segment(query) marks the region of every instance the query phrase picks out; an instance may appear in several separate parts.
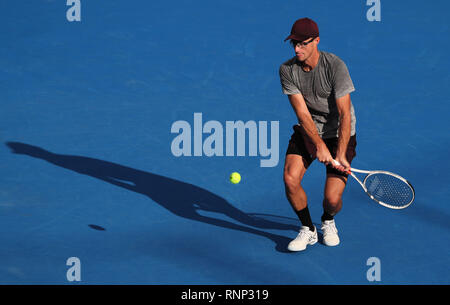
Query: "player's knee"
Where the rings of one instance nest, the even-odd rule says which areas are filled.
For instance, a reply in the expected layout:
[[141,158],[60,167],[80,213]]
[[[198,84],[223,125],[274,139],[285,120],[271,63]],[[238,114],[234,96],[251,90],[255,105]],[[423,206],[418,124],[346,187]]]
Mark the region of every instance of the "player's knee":
[[300,188],[301,179],[299,175],[295,175],[291,173],[287,172],[285,172],[284,175],[284,181],[285,187],[288,192],[294,192],[299,188]]
[[331,207],[335,209],[339,209],[342,205],[342,200],[341,196],[335,195],[327,195],[324,200],[324,204],[329,207]]

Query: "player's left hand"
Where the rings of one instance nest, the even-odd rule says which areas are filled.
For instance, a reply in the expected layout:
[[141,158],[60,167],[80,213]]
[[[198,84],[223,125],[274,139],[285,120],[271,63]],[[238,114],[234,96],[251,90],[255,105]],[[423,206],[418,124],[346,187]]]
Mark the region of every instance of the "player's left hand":
[[337,156],[335,159],[336,161],[340,163],[340,165],[333,164],[332,166],[338,170],[342,172],[349,172],[350,170],[350,165],[345,156]]

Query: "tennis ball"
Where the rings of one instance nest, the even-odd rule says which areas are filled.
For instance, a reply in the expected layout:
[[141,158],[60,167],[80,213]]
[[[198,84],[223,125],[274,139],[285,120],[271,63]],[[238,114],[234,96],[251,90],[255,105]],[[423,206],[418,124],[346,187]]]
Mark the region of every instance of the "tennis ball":
[[240,182],[241,178],[240,174],[236,172],[232,172],[234,173],[231,173],[230,178],[230,182],[234,184],[236,184]]

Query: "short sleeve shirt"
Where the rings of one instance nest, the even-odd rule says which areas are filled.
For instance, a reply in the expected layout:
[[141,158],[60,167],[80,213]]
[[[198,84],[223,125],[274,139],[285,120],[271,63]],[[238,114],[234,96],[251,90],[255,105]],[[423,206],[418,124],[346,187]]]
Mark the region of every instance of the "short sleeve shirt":
[[[281,65],[279,71],[281,84],[283,93],[287,95],[302,94],[319,134],[323,138],[331,138],[338,137],[339,121],[339,115],[335,100],[354,91],[355,89],[346,65],[339,57],[331,53],[320,51],[319,62],[313,70],[307,72],[303,70],[299,62],[295,56]],[[351,135],[356,134],[356,118],[354,108],[352,103],[351,108]]]

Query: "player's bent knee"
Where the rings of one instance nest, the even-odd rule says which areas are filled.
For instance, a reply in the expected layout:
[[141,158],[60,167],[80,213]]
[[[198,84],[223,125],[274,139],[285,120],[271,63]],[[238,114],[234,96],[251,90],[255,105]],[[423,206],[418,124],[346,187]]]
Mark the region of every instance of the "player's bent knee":
[[325,205],[330,206],[328,207],[339,208],[342,204],[342,198],[339,196],[326,196],[324,200]]
[[295,193],[301,186],[301,182],[306,170],[302,157],[297,155],[287,155],[285,163],[284,171],[284,175],[283,175],[286,191]]
[[285,186],[288,191],[293,192],[299,188],[300,188],[301,179],[299,175],[293,175],[287,172],[285,172],[284,175],[284,182]]

